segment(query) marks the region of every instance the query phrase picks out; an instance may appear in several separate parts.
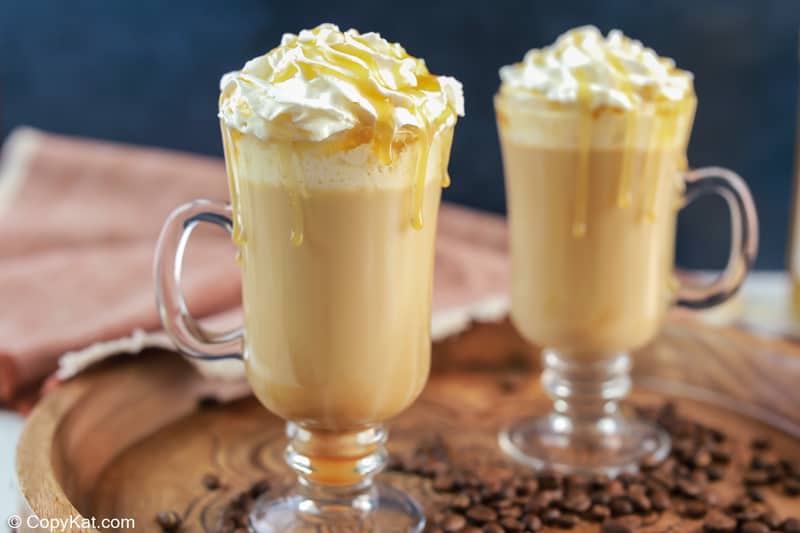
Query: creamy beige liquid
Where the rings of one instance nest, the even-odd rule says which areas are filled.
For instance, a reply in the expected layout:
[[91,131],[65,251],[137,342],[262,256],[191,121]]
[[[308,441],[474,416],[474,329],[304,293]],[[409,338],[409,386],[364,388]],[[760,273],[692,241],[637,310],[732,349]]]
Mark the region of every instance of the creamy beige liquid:
[[[413,402],[424,386],[430,366],[430,311],[436,218],[452,130],[438,135],[428,155],[422,190],[417,191],[414,168],[419,160],[418,146],[405,146],[395,165],[388,167],[377,162],[371,153],[362,157],[315,153],[309,146],[268,144],[249,136],[228,136],[226,149],[231,174],[243,279],[246,366],[249,381],[258,399],[272,412],[305,426],[337,431],[357,428],[393,417]],[[414,229],[411,222],[421,218],[421,229]]]
[[635,349],[650,340],[657,331],[676,290],[673,269],[676,215],[682,200],[682,173],[693,105],[688,105],[652,120],[613,112],[605,117],[590,112],[559,116],[559,112],[550,110],[541,115],[513,116],[508,103],[498,100],[498,118],[506,183],[512,258],[512,319],[523,335],[534,343],[588,358],[612,351]]

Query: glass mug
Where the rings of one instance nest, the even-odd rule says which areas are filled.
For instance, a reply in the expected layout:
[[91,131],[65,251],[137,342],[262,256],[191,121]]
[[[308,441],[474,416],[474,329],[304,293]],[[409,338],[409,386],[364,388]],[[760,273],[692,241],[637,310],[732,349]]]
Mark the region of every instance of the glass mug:
[[[372,480],[387,462],[383,422],[406,409],[420,393],[428,377],[431,350],[430,325],[435,230],[442,183],[440,172],[446,165],[453,128],[438,133],[429,146],[407,145],[389,167],[369,158],[344,158],[297,143],[265,142],[222,125],[232,205],[200,199],[177,208],[167,219],[158,242],[155,264],[158,306],[163,325],[182,352],[200,359],[243,358],[250,387],[261,403],[288,422],[285,461],[298,475],[298,484],[287,494],[265,494],[251,513],[249,526],[257,531],[306,531],[310,524],[324,523],[331,531],[420,531],[425,523],[422,510],[407,494]],[[213,223],[230,232],[238,248],[242,277],[244,327],[223,333],[208,332],[190,315],[180,289],[181,263],[191,232],[200,223]],[[421,207],[422,228],[412,227],[412,197],[420,198],[413,184],[419,150],[430,150]],[[338,181],[325,181],[327,175],[335,175]],[[374,184],[376,175],[387,185]]]
[[[543,416],[517,420],[500,433],[500,447],[518,461],[536,467],[578,472],[615,474],[634,469],[645,456],[658,460],[668,455],[669,437],[660,429],[622,413],[617,404],[630,392],[631,351],[644,345],[657,334],[672,303],[696,309],[713,306],[729,298],[740,287],[757,254],[758,228],[754,204],[745,182],[731,171],[715,167],[686,171],[686,152],[696,105],[694,96],[678,103],[651,104],[629,111],[568,108],[499,93],[494,99],[504,164],[512,265],[511,319],[524,338],[543,347],[542,387],[553,400],[553,411]],[[725,271],[706,287],[679,283],[673,274],[677,211],[696,197],[717,193],[728,203],[731,219],[731,250]]]

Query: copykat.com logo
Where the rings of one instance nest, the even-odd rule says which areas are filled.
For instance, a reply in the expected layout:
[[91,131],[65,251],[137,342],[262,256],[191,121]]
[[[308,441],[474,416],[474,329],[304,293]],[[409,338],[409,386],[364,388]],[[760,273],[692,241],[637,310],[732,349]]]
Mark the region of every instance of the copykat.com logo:
[[7,518],[7,525],[12,531],[16,531],[23,527],[34,529],[44,529],[54,532],[78,529],[82,530],[97,529],[103,530],[108,529],[135,529],[135,519],[131,518],[105,518],[97,519],[94,517],[79,517],[75,516],[64,518],[51,518],[39,517],[33,514],[28,516],[24,519],[18,515],[12,515]]

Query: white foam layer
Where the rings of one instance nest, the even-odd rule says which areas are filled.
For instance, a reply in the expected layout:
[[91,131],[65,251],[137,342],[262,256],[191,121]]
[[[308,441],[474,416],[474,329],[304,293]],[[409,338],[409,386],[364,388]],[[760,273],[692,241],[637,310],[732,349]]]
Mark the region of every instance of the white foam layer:
[[[430,123],[452,128],[458,116],[465,114],[461,83],[448,76],[431,76],[423,60],[408,55],[400,44],[388,42],[377,33],[361,34],[353,29],[343,32],[334,24],[323,24],[314,29],[301,31],[298,35],[284,34],[280,45],[266,54],[248,61],[241,70],[229,73],[222,77],[219,116],[228,126],[263,139],[322,141],[337,134],[362,127],[371,128],[378,123],[397,132],[426,129]],[[387,103],[391,106],[388,113],[381,108]]]
[[[292,185],[301,184],[308,187],[333,188],[346,188],[369,187],[394,189],[412,186],[417,175],[416,171],[422,143],[418,141],[402,147],[390,165],[382,164],[371,146],[364,144],[350,150],[327,153],[311,143],[299,144],[263,141],[252,135],[242,135],[235,141],[236,147],[233,165],[237,178],[268,183]],[[436,134],[429,148],[425,178],[426,182],[443,180],[442,172],[448,162],[453,131],[451,127]]]
[[587,121],[587,112],[577,107],[556,108],[528,99],[500,93],[494,98],[500,134],[503,138],[516,144],[556,149],[577,149],[581,144],[581,136],[584,132],[584,128],[588,128],[589,146],[595,150],[611,150],[632,148],[641,150],[683,148],[687,145],[692,126],[696,101],[692,98],[686,100],[669,113],[658,113],[654,105],[625,113],[608,110],[601,112],[588,112],[591,118]]
[[590,25],[571,30],[561,35],[552,46],[530,50],[521,62],[500,68],[500,76],[502,81],[501,92],[562,103],[586,103],[592,108],[605,107],[624,109],[635,109],[644,103],[662,101],[679,102],[693,94],[693,76],[690,72],[676,68],[673,59],[661,57],[639,41],[627,38],[620,30],[612,30],[605,39],[598,29]]

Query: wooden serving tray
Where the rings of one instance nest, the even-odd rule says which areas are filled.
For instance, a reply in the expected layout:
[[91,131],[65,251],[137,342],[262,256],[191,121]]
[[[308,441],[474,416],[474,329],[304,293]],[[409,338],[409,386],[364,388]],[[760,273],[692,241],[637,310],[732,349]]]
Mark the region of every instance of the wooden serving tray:
[[[124,361],[109,362],[69,382],[46,397],[30,416],[19,444],[17,466],[21,491],[31,510],[40,517],[133,517],[139,531],[159,531],[153,519],[159,511],[174,510],[185,519],[181,531],[213,531],[225,502],[259,478],[288,480],[289,472],[283,461],[283,423],[250,398],[211,407],[198,407],[198,399],[208,393],[208,386],[188,363],[173,354],[155,351]],[[654,405],[669,397],[695,420],[724,430],[744,446],[754,437],[771,437],[777,453],[800,460],[800,348],[785,342],[763,340],[734,329],[715,329],[684,318],[672,318],[659,339],[636,355],[634,402]],[[439,435],[461,460],[502,455],[496,444],[497,429],[517,416],[545,411],[548,404],[539,387],[535,349],[526,346],[507,322],[474,324],[464,332],[435,344],[432,376],[420,400],[391,423],[390,451],[406,456],[421,440]],[[432,512],[441,498],[431,489],[430,480],[389,471],[380,476],[409,490]],[[701,522],[687,523],[668,513],[644,531],[696,531]],[[800,502],[770,492],[767,499],[781,515],[799,514]],[[200,480],[206,472],[218,475],[224,485],[219,490],[205,491]],[[599,531],[598,526],[583,524],[572,531]]]

